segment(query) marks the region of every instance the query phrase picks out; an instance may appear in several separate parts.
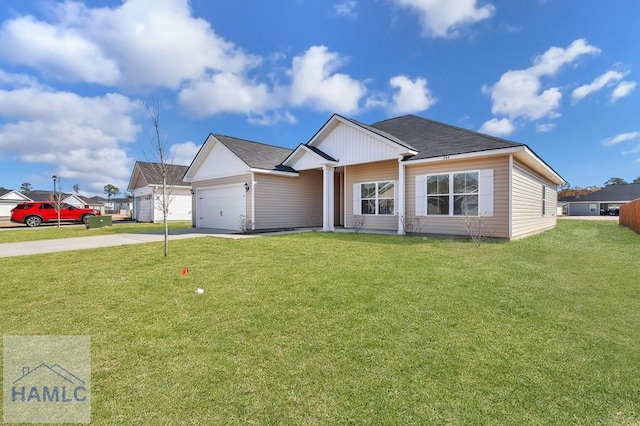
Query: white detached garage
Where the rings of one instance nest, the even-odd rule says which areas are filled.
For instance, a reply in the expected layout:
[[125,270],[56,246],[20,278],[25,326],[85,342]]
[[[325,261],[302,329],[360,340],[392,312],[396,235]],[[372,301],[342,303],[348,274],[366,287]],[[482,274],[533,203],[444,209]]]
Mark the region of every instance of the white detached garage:
[[[162,180],[160,170],[160,164],[147,162],[136,162],[129,182],[128,189],[133,195],[133,218],[139,222],[163,222],[163,216],[161,199],[162,189]],[[167,180],[168,196],[170,201],[167,221],[192,221],[192,197],[190,184],[183,181],[183,176],[189,167],[180,165],[167,165]]]

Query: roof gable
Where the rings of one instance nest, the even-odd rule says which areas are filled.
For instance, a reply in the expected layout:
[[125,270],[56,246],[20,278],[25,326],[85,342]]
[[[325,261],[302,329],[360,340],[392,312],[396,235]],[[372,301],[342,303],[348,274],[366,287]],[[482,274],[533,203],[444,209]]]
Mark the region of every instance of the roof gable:
[[406,155],[415,155],[417,152],[397,138],[353,120],[334,114],[306,145],[311,148],[318,149],[326,155],[339,161],[340,165],[358,164],[393,159]]
[[[137,167],[140,173],[148,185],[163,185],[162,172],[163,163],[147,162],[138,161],[134,167],[134,174]],[[170,164],[164,164],[167,168],[167,185],[174,186],[190,186],[184,182],[183,178],[188,168],[188,166]],[[130,188],[140,187],[138,186],[131,187],[131,182],[130,181]]]
[[292,153],[291,149],[280,147],[218,134],[210,134],[189,168],[185,176],[186,181],[191,182],[199,180],[236,175],[250,172],[254,169],[296,173],[292,168],[281,165],[283,161]]
[[307,145],[301,144],[281,163],[296,170],[306,170],[319,168],[328,163],[337,163],[338,161],[315,147]]
[[29,195],[22,194],[22,193],[15,190],[0,190],[0,199],[2,200],[21,201],[33,201],[27,196]]

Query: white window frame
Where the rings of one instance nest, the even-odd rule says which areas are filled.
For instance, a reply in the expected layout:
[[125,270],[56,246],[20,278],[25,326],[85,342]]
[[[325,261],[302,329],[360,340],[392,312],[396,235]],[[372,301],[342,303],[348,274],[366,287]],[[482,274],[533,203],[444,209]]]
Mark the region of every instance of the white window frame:
[[[372,216],[391,217],[397,215],[398,181],[391,179],[384,180],[354,183],[353,187],[354,191],[353,210],[354,215]],[[390,214],[382,214],[379,212],[380,200],[393,200],[393,212]],[[371,184],[375,185],[375,198],[363,198],[361,192],[361,185]],[[393,186],[393,197],[380,197],[379,190],[382,183],[391,183]],[[375,213],[362,213],[362,200],[374,200],[375,206]]]
[[[447,172],[430,173],[416,176],[415,197],[415,216],[443,217],[462,217],[466,215],[462,214],[454,214],[455,195],[471,195],[473,194],[462,194],[454,193],[454,175],[470,173],[478,173],[478,214],[473,216],[493,217],[493,209],[494,203],[493,196],[494,176],[493,169],[478,169],[476,170],[466,170]],[[427,181],[430,176],[448,175],[449,179],[449,190],[448,194],[440,194],[449,196],[449,212],[447,215],[437,214],[428,214],[427,197]]]

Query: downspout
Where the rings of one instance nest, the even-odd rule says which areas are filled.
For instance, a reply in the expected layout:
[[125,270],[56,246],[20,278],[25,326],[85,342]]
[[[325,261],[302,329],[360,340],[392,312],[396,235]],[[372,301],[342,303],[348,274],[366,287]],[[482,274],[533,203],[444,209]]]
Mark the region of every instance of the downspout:
[[400,155],[398,159],[399,173],[399,180],[398,184],[399,188],[397,189],[398,199],[397,213],[398,217],[398,226],[397,235],[404,235],[405,231],[404,227],[405,213],[406,208],[405,203],[406,190],[405,187],[405,166],[403,162],[403,156]]
[[509,195],[508,200],[509,198],[508,209],[508,236],[510,241],[513,237],[513,154],[509,154]]
[[254,230],[256,229],[255,206],[255,188],[257,183],[255,180],[255,173],[251,172],[251,180],[252,184],[250,190],[251,188],[251,229]]

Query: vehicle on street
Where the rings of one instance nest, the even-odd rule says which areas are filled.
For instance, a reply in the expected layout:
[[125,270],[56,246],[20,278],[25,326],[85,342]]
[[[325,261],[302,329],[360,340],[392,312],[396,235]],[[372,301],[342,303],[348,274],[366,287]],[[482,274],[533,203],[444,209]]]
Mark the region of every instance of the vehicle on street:
[[91,216],[99,216],[100,212],[96,210],[87,208],[80,208],[64,203],[59,205],[54,202],[25,202],[17,205],[11,212],[11,221],[17,223],[23,223],[30,227],[37,227],[46,222],[57,222],[59,217],[61,222],[80,222],[86,224]]

